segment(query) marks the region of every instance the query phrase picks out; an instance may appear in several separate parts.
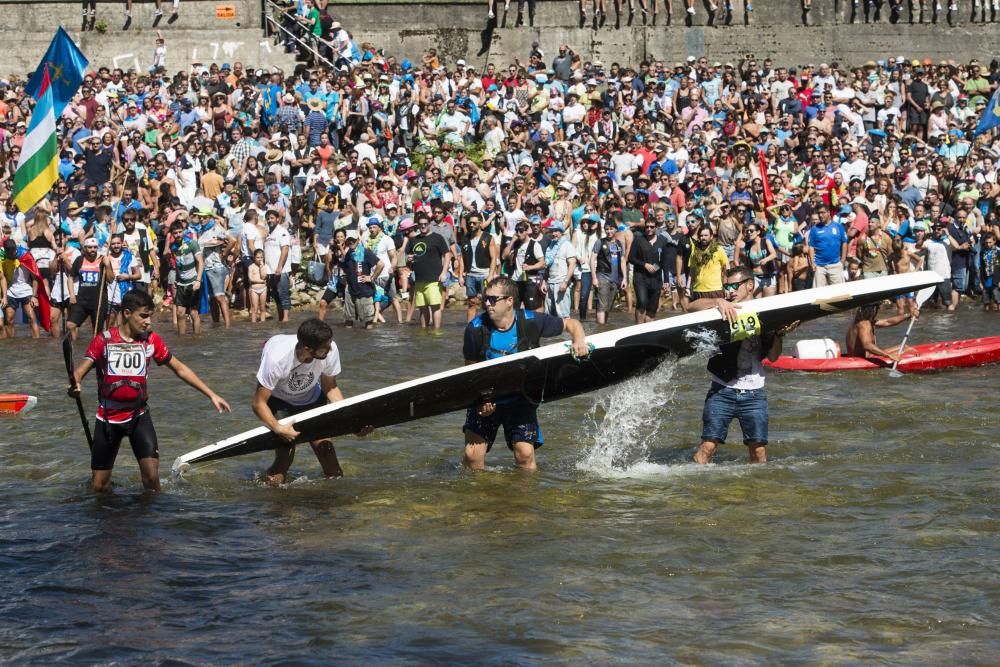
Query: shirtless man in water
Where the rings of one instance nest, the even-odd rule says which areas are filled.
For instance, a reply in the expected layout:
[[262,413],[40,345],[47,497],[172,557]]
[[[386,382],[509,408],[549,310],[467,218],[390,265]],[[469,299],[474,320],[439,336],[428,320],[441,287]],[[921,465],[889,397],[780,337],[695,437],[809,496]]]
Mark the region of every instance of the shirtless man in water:
[[[894,326],[909,319],[911,314],[906,313],[897,315],[884,319],[878,319],[879,305],[873,304],[861,307],[857,310],[853,321],[847,332],[846,345],[844,356],[854,356],[868,358],[874,356],[885,357],[895,362],[899,361],[899,356],[896,352],[879,348],[876,341],[876,329]],[[913,318],[919,318],[919,311],[915,309],[911,313]],[[913,351],[913,348],[907,347],[903,353]]]

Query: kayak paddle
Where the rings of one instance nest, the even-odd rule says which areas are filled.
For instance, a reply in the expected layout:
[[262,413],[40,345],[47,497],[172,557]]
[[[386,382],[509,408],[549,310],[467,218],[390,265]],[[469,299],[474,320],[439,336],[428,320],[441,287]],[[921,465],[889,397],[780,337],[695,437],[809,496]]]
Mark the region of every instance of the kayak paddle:
[[[897,369],[898,364],[906,345],[908,339],[916,319],[911,317],[909,324],[898,351],[897,360],[893,362],[889,375],[894,378],[902,377],[904,374]],[[924,302],[931,297],[937,288],[937,286],[931,286],[919,291],[916,296],[915,302],[918,310],[921,308]]]
[[[73,352],[71,335],[67,334],[63,339],[63,350],[65,363],[69,379],[71,385],[75,383],[73,363]],[[79,414],[86,436],[89,448],[93,449],[93,439],[80,394],[75,394],[75,399]]]

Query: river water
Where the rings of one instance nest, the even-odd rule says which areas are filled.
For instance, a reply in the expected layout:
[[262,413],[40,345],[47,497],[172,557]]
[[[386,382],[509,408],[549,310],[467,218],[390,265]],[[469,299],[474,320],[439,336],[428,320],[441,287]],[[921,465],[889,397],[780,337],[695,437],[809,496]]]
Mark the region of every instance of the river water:
[[[815,375],[770,373],[771,462],[747,467],[737,425],[711,467],[691,464],[708,377],[700,358],[665,363],[648,376],[614,388],[544,406],[539,410],[546,438],[536,475],[518,472],[502,442],[490,455],[488,472],[472,473],[460,467],[463,415],[453,414],[387,429],[337,445],[347,478],[323,481],[311,452],[300,449],[289,486],[266,489],[254,478],[271,462],[267,453],[210,464],[174,481],[168,469],[177,455],[256,425],[249,405],[261,345],[280,328],[242,323],[230,331],[210,330],[199,341],[163,334],[169,346],[235,406],[233,415],[215,416],[208,401],[162,369],[152,370],[151,405],[161,443],[163,494],[144,494],[127,445],[117,460],[114,494],[98,497],[87,491],[88,456],[73,403],[64,395],[65,375],[58,341],[2,340],[3,390],[36,393],[41,404],[27,416],[0,419],[0,573],[0,661],[9,664],[543,664],[719,664],[795,663],[1000,664],[998,494],[997,366],[891,379],[885,372]],[[461,313],[451,312],[441,334],[391,325],[375,331],[336,331],[344,368],[339,384],[350,395],[461,364]],[[957,316],[930,312],[916,325],[915,342],[996,334],[1000,320],[966,306]],[[846,314],[806,324],[792,337],[843,336]],[[89,409],[95,404],[92,378],[84,395]],[[880,340],[898,342],[903,330],[889,330]]]

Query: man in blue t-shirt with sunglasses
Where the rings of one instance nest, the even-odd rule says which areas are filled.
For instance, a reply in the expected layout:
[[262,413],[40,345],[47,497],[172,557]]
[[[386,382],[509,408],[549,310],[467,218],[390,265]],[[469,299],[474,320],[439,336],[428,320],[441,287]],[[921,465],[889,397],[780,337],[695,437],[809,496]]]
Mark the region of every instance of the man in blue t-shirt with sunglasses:
[[[517,286],[508,276],[499,276],[489,283],[484,299],[486,312],[475,318],[466,326],[463,353],[467,365],[539,347],[540,338],[557,336],[565,332],[571,334],[573,353],[580,358],[590,354],[582,325],[577,320],[522,310],[516,307]],[[518,467],[527,470],[536,470],[535,451],[544,441],[537,421],[536,406],[522,396],[495,401],[484,401],[468,409],[464,430],[465,438],[465,465],[474,469],[484,469],[487,451],[493,446],[499,427],[503,426],[508,447],[512,450]]]

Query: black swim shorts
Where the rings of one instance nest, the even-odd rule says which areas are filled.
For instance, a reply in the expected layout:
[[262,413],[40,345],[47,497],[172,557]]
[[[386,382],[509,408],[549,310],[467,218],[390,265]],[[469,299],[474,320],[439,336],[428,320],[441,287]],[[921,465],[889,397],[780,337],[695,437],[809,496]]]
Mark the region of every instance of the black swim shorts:
[[127,437],[137,460],[148,458],[159,458],[157,438],[149,410],[129,422],[121,423],[110,423],[99,420],[95,421],[94,445],[91,454],[91,470],[111,470],[115,462],[122,440]]

